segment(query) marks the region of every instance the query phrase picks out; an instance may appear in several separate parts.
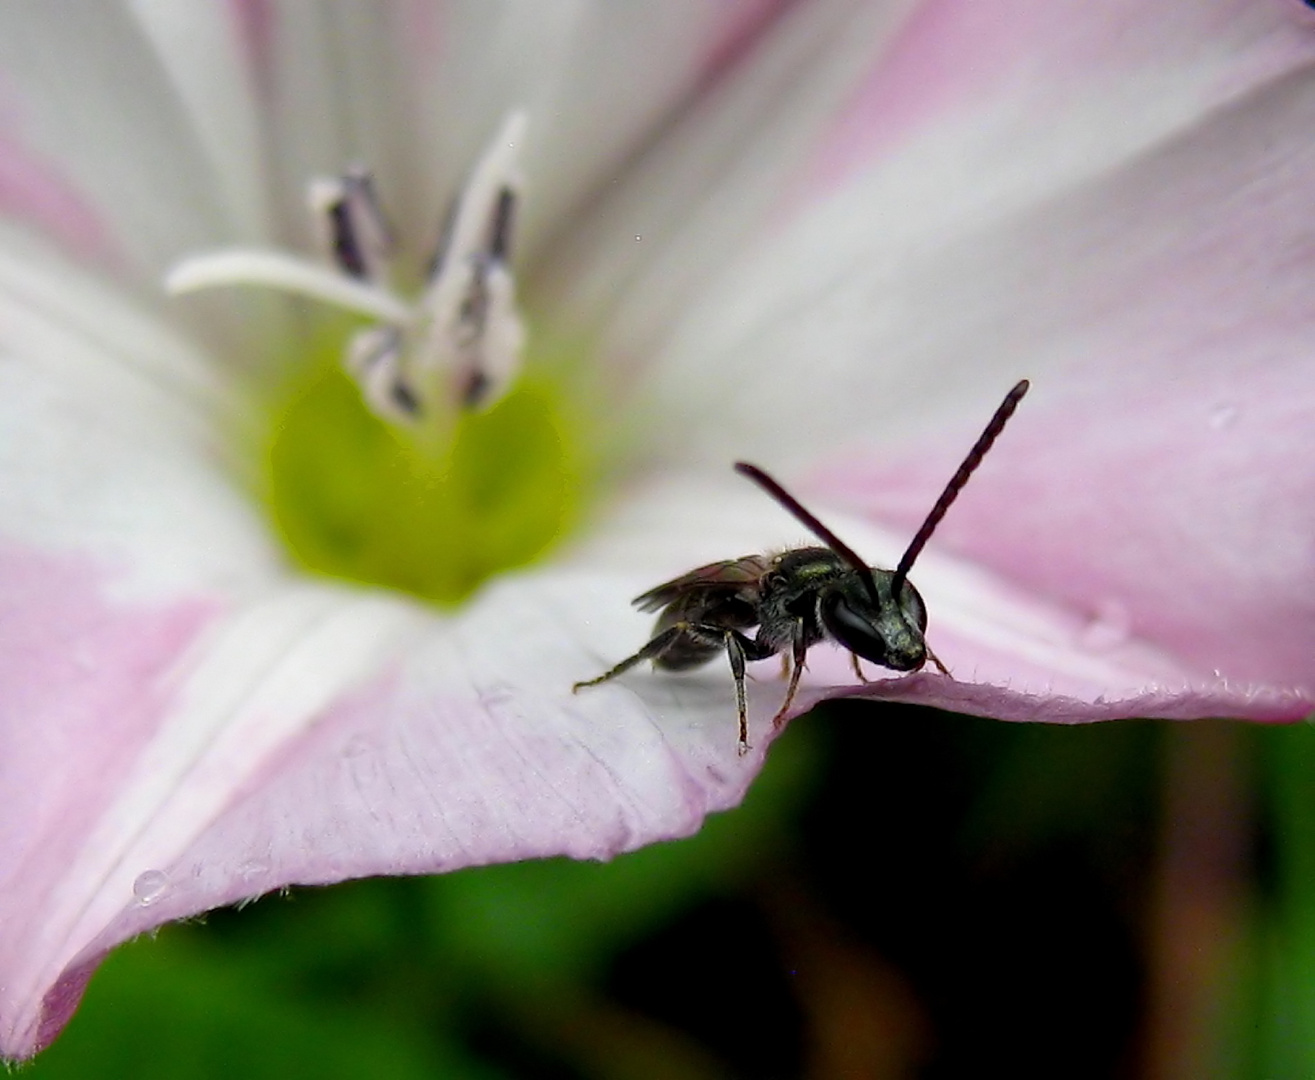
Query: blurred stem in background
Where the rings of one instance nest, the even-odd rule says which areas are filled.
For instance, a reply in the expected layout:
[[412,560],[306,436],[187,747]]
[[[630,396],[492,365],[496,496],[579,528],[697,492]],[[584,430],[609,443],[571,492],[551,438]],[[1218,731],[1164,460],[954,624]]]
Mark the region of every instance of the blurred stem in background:
[[1228,724],[1017,725],[845,701],[792,725],[742,809],[712,819],[700,835],[597,865],[558,860],[472,870],[438,878],[370,881],[270,898],[130,945],[108,960],[69,1030],[22,1078],[51,1078],[446,1077],[475,1080],[850,1080],[973,1076],[1281,1079],[1315,1077],[1315,728]]
[[1225,723],[1166,725],[1162,732],[1162,784],[1160,814],[1160,842],[1151,890],[1147,948],[1150,971],[1147,999],[1145,1074],[1148,1080],[1200,1080],[1229,1075],[1228,1025],[1232,980],[1243,957],[1253,829],[1252,772],[1245,732]]
[[1252,968],[1257,985],[1252,995],[1252,1029],[1257,1036],[1249,1076],[1285,1079],[1315,1077],[1315,729],[1308,723],[1261,732],[1263,778],[1262,795],[1269,825],[1262,854],[1262,877]]

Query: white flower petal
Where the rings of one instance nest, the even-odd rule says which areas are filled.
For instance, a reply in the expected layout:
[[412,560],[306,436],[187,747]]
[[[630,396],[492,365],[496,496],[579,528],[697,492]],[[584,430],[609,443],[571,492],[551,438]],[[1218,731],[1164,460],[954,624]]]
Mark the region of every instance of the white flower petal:
[[[604,350],[619,363],[643,365],[623,383],[659,424],[684,462],[748,455],[778,465],[840,436],[896,441],[930,415],[952,428],[1021,375],[1035,376],[1042,394],[1056,371],[1110,358],[1134,367],[1151,351],[1144,341],[1129,360],[1129,340],[1153,325],[1165,289],[1209,271],[1214,291],[1241,316],[1282,286],[1284,237],[1292,235],[1289,194],[1304,190],[1306,106],[1296,104],[1315,45],[1293,11],[1210,3],[1188,11],[1142,4],[1076,11],[1024,5],[980,18],[909,9],[858,10],[803,13],[829,63],[789,68],[770,47],[757,52],[737,79],[671,132],[574,239],[573,253],[531,295],[568,326],[604,324]],[[770,171],[731,142],[731,165],[709,168],[727,131],[751,133],[754,150],[775,163]],[[1248,249],[1246,262],[1202,256],[1202,236]],[[902,95],[860,97],[897,60]],[[920,124],[910,120],[924,92],[938,105]],[[1125,288],[1130,264],[1146,268],[1134,292]],[[1106,317],[1130,302],[1144,311],[1125,320]],[[821,158],[849,153],[837,176]],[[1090,333],[1097,309],[1105,312],[1098,337]],[[940,48],[952,48],[954,64],[940,64]],[[969,93],[979,76],[990,92]],[[1247,236],[1259,224],[1265,244]],[[784,41],[802,51],[799,34]]]
[[233,219],[211,171],[209,150],[199,139],[167,73],[161,70],[156,52],[129,14],[115,4],[89,5],[73,11],[46,5],[0,5],[0,68],[6,75],[0,90],[0,122],[7,153],[19,152],[59,163],[63,181],[93,207],[112,239],[112,250],[127,267],[119,266],[121,287],[136,285],[154,292],[161,270],[185,251],[209,247],[246,222]]
[[206,156],[207,165],[232,226],[226,239],[238,243],[256,243],[270,239],[273,231],[260,138],[261,126],[249,68],[242,50],[238,22],[223,7],[203,0],[131,0],[130,10],[153,49],[159,65],[173,83],[178,100],[187,111],[189,123]]
[[42,550],[88,552],[111,562],[130,562],[132,588],[167,595],[182,587],[206,588],[264,579],[281,561],[251,499],[224,470],[238,470],[225,445],[240,395],[195,349],[101,284],[37,245],[10,234],[0,244],[0,464],[7,481],[0,488],[0,535]]
[[[524,250],[533,255],[558,236],[571,215],[617,181],[637,152],[711,79],[721,73],[735,49],[772,18],[778,6],[770,0],[712,6],[695,0],[619,5],[603,0],[579,0],[561,5],[517,0],[500,5],[454,5],[438,10],[427,4],[413,5],[402,22],[399,51],[420,103],[410,135],[422,157],[423,182],[444,192],[454,191],[504,115],[521,107],[534,121],[523,166],[531,186],[524,223]],[[418,204],[412,194],[398,212],[419,221],[432,212],[427,191]]]

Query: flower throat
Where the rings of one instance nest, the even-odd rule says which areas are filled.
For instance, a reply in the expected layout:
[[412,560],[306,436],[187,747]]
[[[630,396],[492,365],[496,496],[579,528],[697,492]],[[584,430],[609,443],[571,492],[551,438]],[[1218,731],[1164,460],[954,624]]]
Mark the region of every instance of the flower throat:
[[393,241],[368,173],[359,170],[311,184],[309,200],[330,266],[314,263],[283,252],[245,249],[196,256],[174,267],[166,284],[175,294],[218,285],[258,285],[306,296],[365,317],[366,324],[333,338],[342,345],[312,347],[272,402],[259,451],[261,495],[290,554],[307,570],[405,591],[436,603],[458,603],[491,574],[529,562],[565,532],[575,515],[583,473],[567,396],[545,373],[563,365],[521,365],[525,340],[510,263],[525,118],[514,113],[504,123],[454,199],[418,298],[410,302],[394,289]]
[[582,481],[581,457],[559,388],[530,372],[489,410],[457,414],[449,437],[440,447],[380,418],[366,406],[355,382],[334,362],[320,362],[288,388],[271,411],[263,455],[262,491],[273,521],[289,552],[307,570],[401,590],[438,603],[457,603],[496,573],[531,562],[569,529],[578,514]]

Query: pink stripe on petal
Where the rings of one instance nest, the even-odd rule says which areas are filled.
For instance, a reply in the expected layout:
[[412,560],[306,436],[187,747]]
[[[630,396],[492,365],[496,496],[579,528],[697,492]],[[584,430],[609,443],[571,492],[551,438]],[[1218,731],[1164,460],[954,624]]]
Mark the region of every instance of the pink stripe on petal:
[[102,959],[103,955],[94,960],[67,969],[42,1000],[40,1021],[30,1046],[14,1051],[17,1055],[33,1055],[50,1045],[71,1019],[78,1007],[92,976]]
[[957,112],[965,118],[997,101],[1012,99],[1031,116],[1031,128],[1063,122],[1064,109],[1080,97],[1095,98],[1129,80],[1145,80],[1148,94],[1183,93],[1198,99],[1200,113],[1311,59],[1315,46],[1306,12],[1279,3],[1259,4],[1244,0],[1219,0],[1186,8],[1169,2],[1118,0],[1098,5],[1037,0],[984,4],[970,0],[929,0],[919,5],[889,49],[873,58],[871,69],[817,145],[804,188],[828,191],[893,148]]
[[267,89],[273,85],[274,35],[276,31],[276,18],[270,0],[228,0],[227,4],[230,15],[238,30],[236,37],[246,51],[248,65],[257,86]]
[[968,105],[987,86],[998,81],[1020,58],[1027,58],[1036,41],[1044,40],[1049,23],[1070,19],[1059,4],[1041,2],[1034,13],[1022,5],[982,4],[967,0],[935,0],[918,7],[886,54],[875,57],[869,76],[856,90],[828,133],[824,134],[813,164],[812,184],[825,190],[838,185],[853,171],[962,100]]
[[733,65],[754,45],[764,28],[798,0],[724,0],[720,14],[721,24],[715,27],[707,52],[701,62],[702,75],[700,81],[711,81]]
[[[216,612],[208,601],[190,600],[163,605],[117,604],[103,597],[111,576],[88,560],[8,546],[0,549],[0,702],[0,789],[6,793],[5,813],[0,818],[0,953],[0,1050],[4,1055],[32,1053],[37,1047],[32,1027],[15,1030],[16,995],[27,989],[15,984],[15,970],[27,967],[34,942],[56,949],[42,921],[49,900],[100,814],[115,799],[118,783],[161,723],[169,704],[169,676],[178,659]],[[59,1006],[67,1017],[76,1001]]]
[[[1308,198],[1315,159],[1307,133],[1315,116],[1315,87],[1304,73],[1266,85],[1186,132],[1087,185],[1004,223],[996,235],[984,229],[921,272],[923,295],[943,294],[942,306],[925,317],[929,340],[907,361],[911,379],[950,356],[976,387],[984,370],[1001,372],[995,395],[1021,375],[1033,377],[1033,392],[928,549],[953,551],[1099,624],[1108,612],[1121,612],[1128,634],[1152,642],[1208,681],[1215,677],[1308,694],[1315,682],[1315,463],[1315,231]],[[997,397],[981,397],[978,418],[958,411],[952,429],[940,422],[914,446],[832,452],[817,479],[840,503],[911,534]],[[940,387],[924,384],[929,410],[937,410]],[[975,312],[972,299],[998,296]]]
[[445,5],[422,1],[410,5],[399,21],[403,31],[402,46],[410,52],[408,63],[422,65],[436,65],[444,62],[444,51],[448,44],[449,29],[447,23],[450,13]]
[[0,214],[34,226],[50,235],[74,254],[92,263],[110,266],[117,265],[121,260],[97,211],[68,182],[54,163],[43,160],[26,148],[13,131],[0,128]]

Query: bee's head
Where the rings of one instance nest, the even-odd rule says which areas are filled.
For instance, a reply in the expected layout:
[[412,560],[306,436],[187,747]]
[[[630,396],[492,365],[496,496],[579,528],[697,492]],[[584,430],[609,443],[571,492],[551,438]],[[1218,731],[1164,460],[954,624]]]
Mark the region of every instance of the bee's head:
[[927,659],[924,634],[927,622],[924,602],[912,584],[905,580],[901,583],[900,604],[896,604],[891,592],[893,572],[873,568],[872,577],[876,593],[875,603],[867,585],[856,575],[825,591],[819,599],[819,610],[824,627],[838,643],[864,659],[895,671],[915,671],[922,668]]
[[[896,671],[916,671],[923,667],[929,656],[925,641],[926,613],[923,601],[906,577],[931,536],[1030,388],[1027,380],[1021,380],[1010,390],[920,526],[893,572],[872,568],[772,478],[755,465],[738,461],[736,470],[754,481],[799,520],[850,568],[850,572],[824,590],[818,599],[818,615],[827,633],[859,657]],[[945,669],[933,655],[932,660],[944,673]]]

